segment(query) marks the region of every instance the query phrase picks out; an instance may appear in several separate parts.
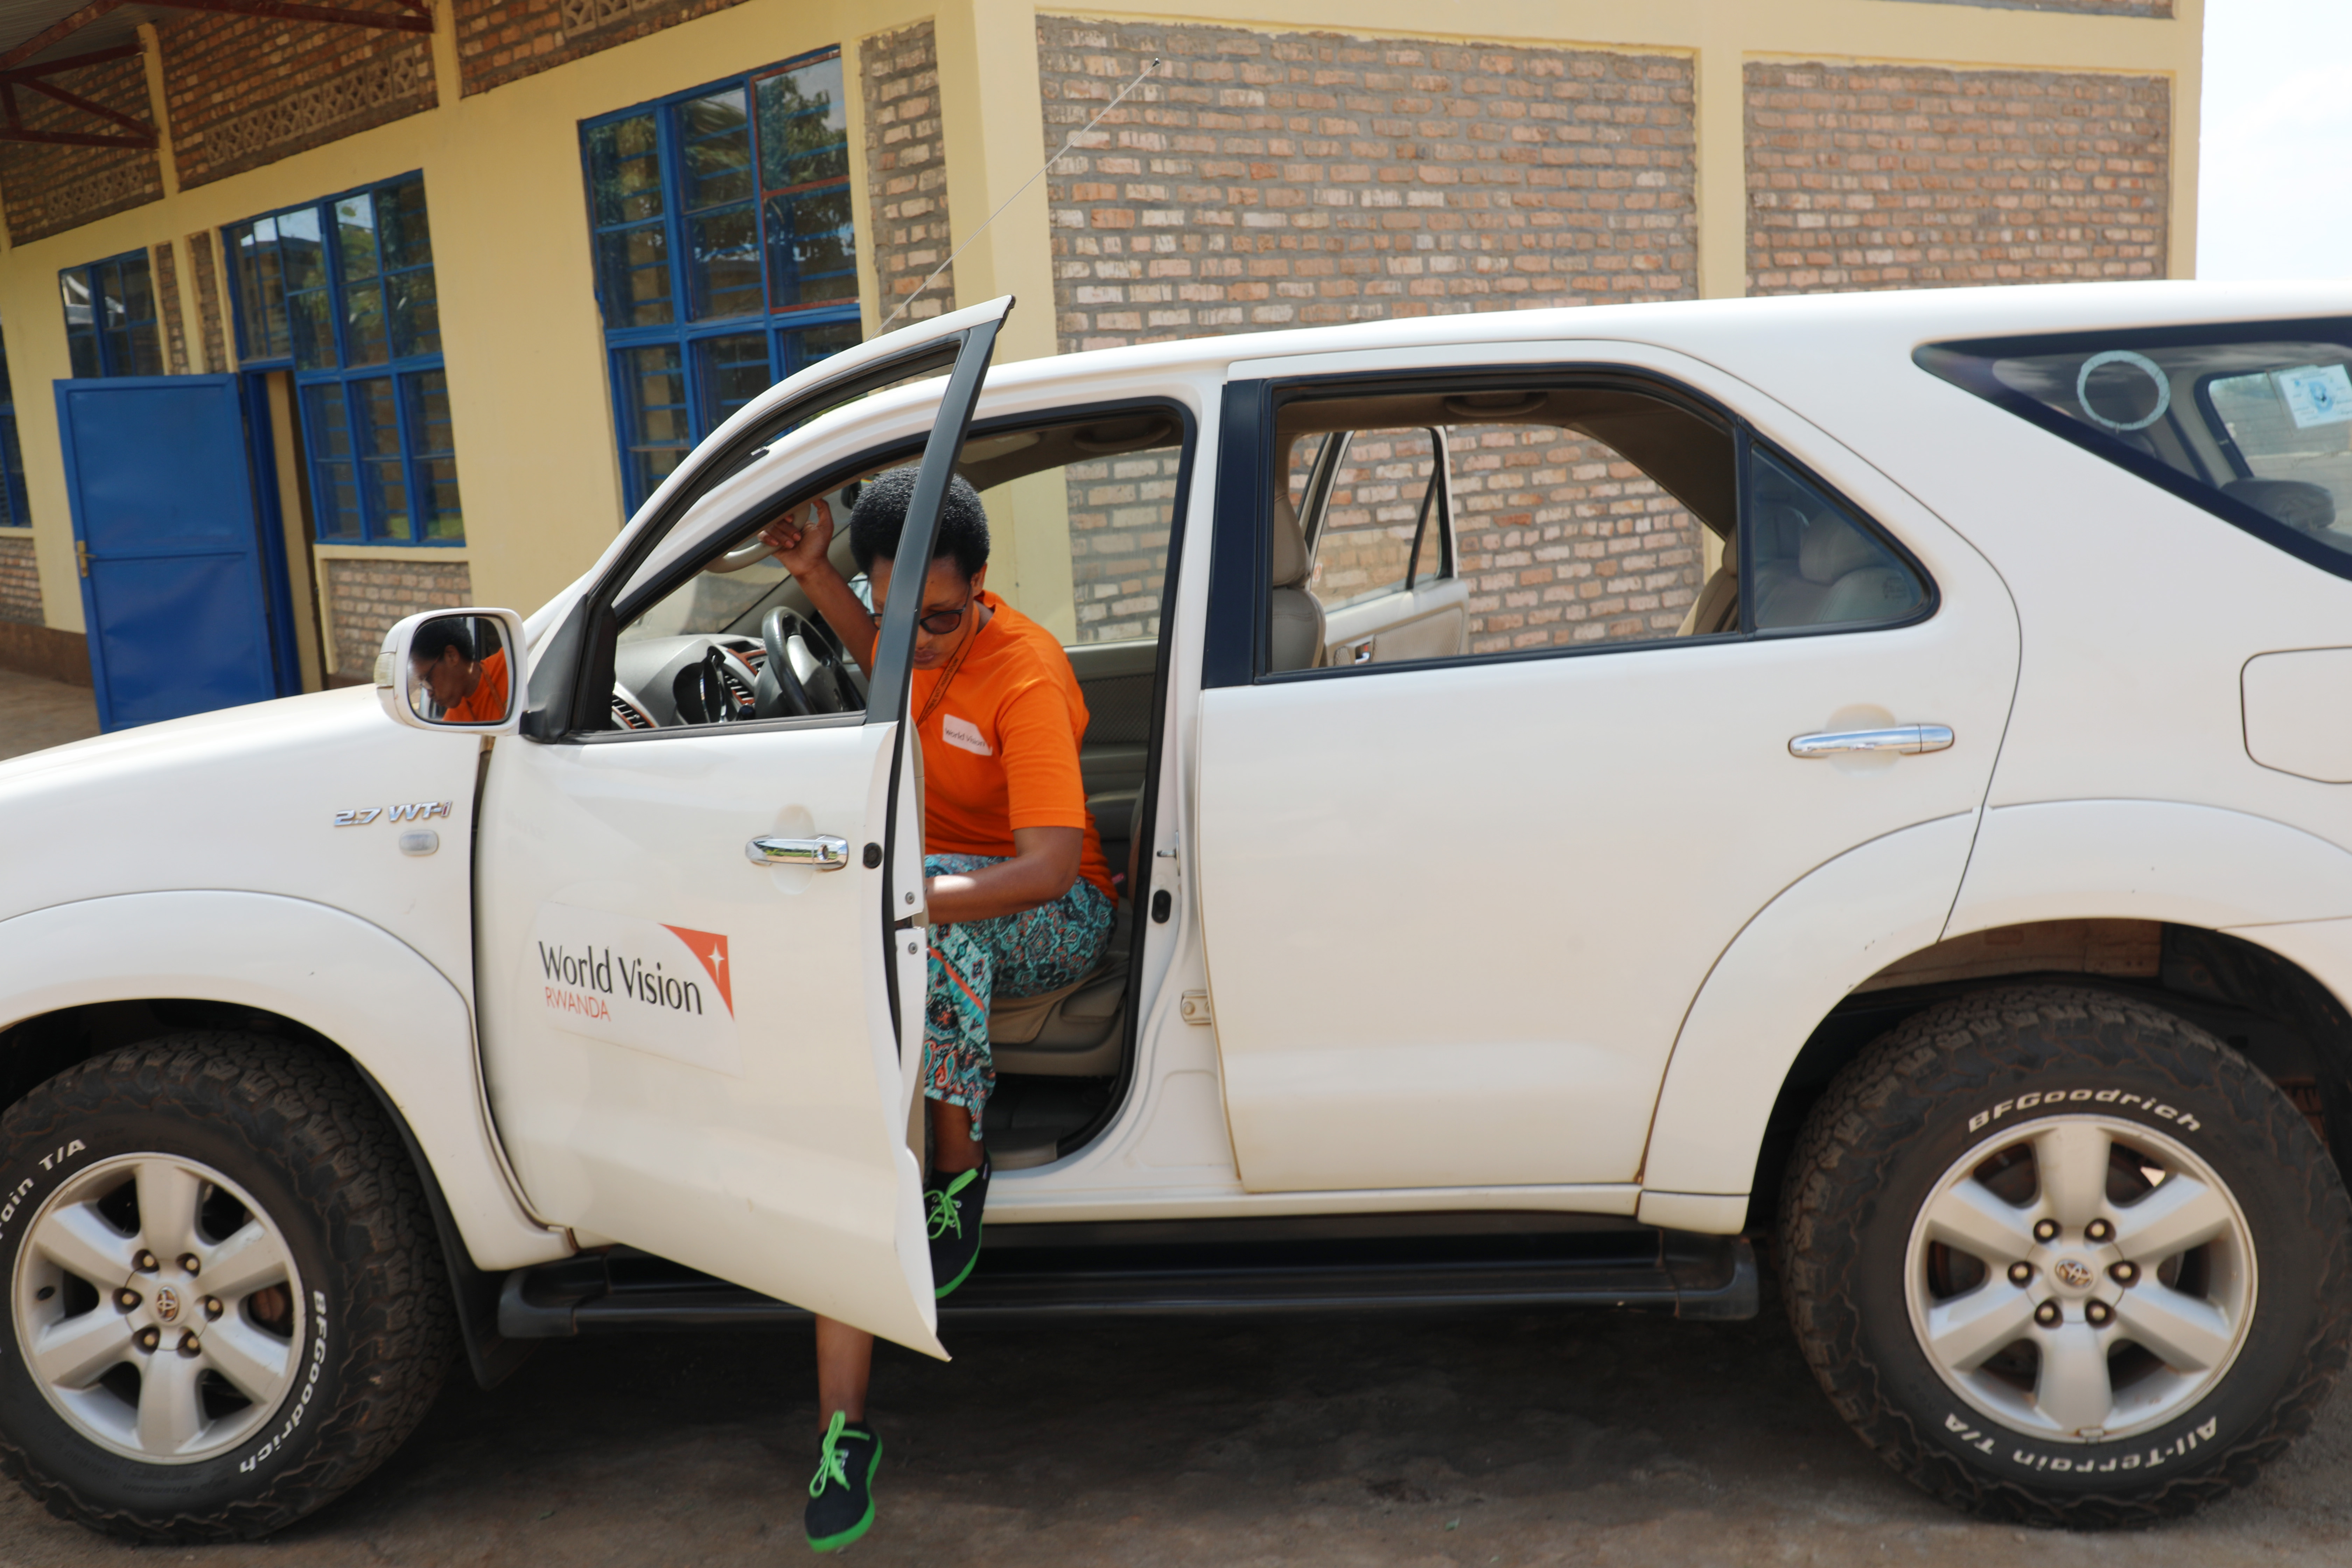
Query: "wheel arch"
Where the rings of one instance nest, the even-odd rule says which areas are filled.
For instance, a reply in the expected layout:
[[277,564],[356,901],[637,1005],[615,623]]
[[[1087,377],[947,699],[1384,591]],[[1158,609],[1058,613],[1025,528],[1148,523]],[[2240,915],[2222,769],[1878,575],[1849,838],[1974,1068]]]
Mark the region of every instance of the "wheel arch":
[[381,1101],[400,1134],[434,1211],[478,1377],[494,1378],[511,1369],[477,1331],[494,1318],[496,1279],[502,1271],[569,1255],[569,1239],[530,1215],[506,1174],[478,1087],[471,1010],[455,986],[415,951],[368,921],[310,901],[244,891],[138,893],[58,905],[0,921],[0,948],[16,982],[0,994],[0,1106],[78,1060],[186,1028],[234,1028],[289,1040],[350,1064]]
[[[2352,1149],[2352,1006],[2319,976],[2337,974],[2352,988],[2352,855],[2299,830],[2238,812],[2160,802],[2077,802],[1990,811],[1920,825],[1862,846],[1800,879],[1750,921],[1718,961],[1688,1012],[1663,1084],[1643,1174],[1645,1210],[1683,1202],[1722,1229],[1769,1212],[1779,1163],[1806,1110],[1837,1069],[1909,1013],[1959,993],[2032,978],[2128,990],[2185,1015],[2248,1054],[2313,1116],[2340,1163]],[[1969,870],[1948,915],[1935,889],[1949,889],[1955,848]],[[2075,957],[2054,962],[2058,932],[2070,933]],[[1753,1196],[1764,1206],[1752,1214],[1734,1199]],[[2019,957],[2000,963],[1999,950],[2013,942]]]

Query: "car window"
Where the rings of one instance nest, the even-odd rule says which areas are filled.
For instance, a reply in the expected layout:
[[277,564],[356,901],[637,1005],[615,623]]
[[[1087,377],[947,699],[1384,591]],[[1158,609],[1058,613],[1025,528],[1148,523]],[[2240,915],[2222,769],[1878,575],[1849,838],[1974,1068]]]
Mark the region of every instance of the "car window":
[[2038,423],[2231,521],[2342,574],[2352,575],[2352,323],[2328,322],[2038,338],[1931,346],[1917,352],[1922,367]]
[[1313,567],[1307,586],[1327,607],[1336,610],[1451,576],[1444,541],[1443,433],[1433,428],[1408,426],[1346,432],[1334,435],[1328,479],[1318,498],[1309,528]]
[[1026,554],[1019,555],[1021,581],[1002,585],[1009,600],[1050,626],[1069,643],[1087,644],[1158,638],[1166,563],[1184,453],[1182,425],[1172,412],[1156,410],[1095,416],[1075,424],[978,437],[968,445],[960,469],[979,489],[995,539],[1067,542],[1069,625],[1053,625],[1063,589],[1052,578],[1056,561],[1041,562],[1034,575]]
[[[1429,384],[1391,391],[1298,389],[1277,396],[1274,435],[1280,459],[1270,522],[1263,638],[1267,672],[1649,644],[1685,638],[1860,628],[1909,620],[1931,605],[1931,585],[1898,547],[1798,463],[1742,435],[1730,418],[1662,388],[1560,380],[1510,386],[1483,376],[1455,388]],[[1416,589],[1458,575],[1461,625],[1453,637]]]

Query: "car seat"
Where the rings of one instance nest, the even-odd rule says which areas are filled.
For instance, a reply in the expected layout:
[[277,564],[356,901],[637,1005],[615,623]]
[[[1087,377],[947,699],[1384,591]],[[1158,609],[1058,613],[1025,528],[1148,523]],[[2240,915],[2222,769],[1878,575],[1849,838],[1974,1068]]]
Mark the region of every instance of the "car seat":
[[1326,619],[1322,605],[1306,585],[1311,576],[1313,565],[1297,513],[1286,486],[1276,491],[1273,511],[1269,582],[1269,668],[1276,671],[1313,668],[1321,663],[1325,645]]

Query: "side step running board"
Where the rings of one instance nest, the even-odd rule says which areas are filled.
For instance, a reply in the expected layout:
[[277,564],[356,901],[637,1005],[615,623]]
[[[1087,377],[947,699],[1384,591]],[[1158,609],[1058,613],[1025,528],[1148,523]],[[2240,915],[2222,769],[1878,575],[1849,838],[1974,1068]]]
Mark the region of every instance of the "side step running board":
[[[1376,1259],[1353,1247],[1322,1258],[1313,1247],[1284,1247],[1284,1258],[1202,1257],[1196,1248],[1015,1247],[984,1254],[980,1268],[939,1310],[943,1323],[968,1324],[1069,1317],[1433,1308],[1562,1306],[1672,1308],[1679,1318],[1721,1321],[1752,1319],[1760,1308],[1756,1260],[1748,1238],[1646,1230],[1533,1257],[1525,1247],[1492,1249],[1386,1247]],[[809,1314],[796,1307],[625,1247],[509,1273],[504,1280],[498,1315],[499,1332],[510,1339],[554,1338],[602,1332],[770,1327],[803,1321]]]

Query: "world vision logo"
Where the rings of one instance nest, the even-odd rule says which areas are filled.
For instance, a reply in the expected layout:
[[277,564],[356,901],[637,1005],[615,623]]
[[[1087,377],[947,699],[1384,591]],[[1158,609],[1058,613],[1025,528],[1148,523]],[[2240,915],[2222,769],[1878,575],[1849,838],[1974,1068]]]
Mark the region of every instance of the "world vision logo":
[[523,955],[523,984],[539,994],[542,1018],[556,1028],[724,1072],[740,1073],[740,1058],[735,1037],[732,961],[727,934],[550,903],[541,907],[530,946]]

